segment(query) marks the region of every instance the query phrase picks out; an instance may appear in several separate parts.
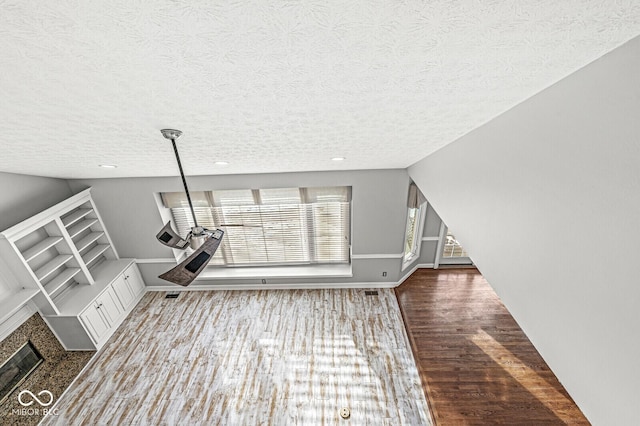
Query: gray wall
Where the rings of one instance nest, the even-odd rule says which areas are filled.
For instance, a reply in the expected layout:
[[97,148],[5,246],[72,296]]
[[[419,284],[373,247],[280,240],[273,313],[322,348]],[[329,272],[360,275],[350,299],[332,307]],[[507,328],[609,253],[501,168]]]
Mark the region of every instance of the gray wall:
[[66,180],[0,172],[0,230],[4,230],[44,210],[73,195]]
[[[409,180],[407,170],[391,170],[297,173],[240,175],[201,176],[187,177],[190,191],[225,189],[347,185],[352,186],[353,212],[352,251],[354,255],[399,255],[402,251],[406,213],[406,203]],[[160,178],[88,179],[68,181],[75,193],[90,186],[94,200],[120,256],[142,259],[172,258],[171,250],[155,241],[155,235],[163,225],[153,194],[158,192],[182,190],[180,177],[164,177]],[[353,266],[354,276],[350,279],[324,279],[323,282],[383,282],[398,281],[400,274],[401,259],[380,259],[354,259]],[[157,279],[157,272],[166,270],[169,265],[140,265],[148,285],[167,285],[164,281]],[[388,277],[382,277],[382,271],[388,271]],[[244,283],[237,280],[233,283]]]
[[[65,180],[0,172],[0,230],[4,230],[50,207],[74,194]],[[17,289],[22,287],[4,261],[0,258],[0,301],[7,298]],[[24,307],[3,324],[0,324],[0,339],[18,326],[25,319],[33,312],[28,307]]]
[[482,272],[590,421],[604,425],[637,424],[640,375],[637,365],[640,355],[640,283],[635,269],[640,251],[640,37],[619,48],[409,168],[409,173],[444,220],[456,233]]

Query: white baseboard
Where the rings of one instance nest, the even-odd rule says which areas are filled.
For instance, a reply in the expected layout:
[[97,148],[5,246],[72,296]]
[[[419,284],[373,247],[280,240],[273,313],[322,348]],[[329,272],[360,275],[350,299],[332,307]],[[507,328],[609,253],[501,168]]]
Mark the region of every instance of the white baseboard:
[[323,289],[346,288],[393,288],[397,286],[397,282],[358,282],[356,283],[305,283],[283,284],[272,283],[270,284],[241,284],[231,285],[227,284],[221,285],[205,285],[199,284],[191,285],[187,287],[183,287],[175,285],[151,286],[146,286],[146,291],[200,291],[223,290],[265,290],[288,289]]

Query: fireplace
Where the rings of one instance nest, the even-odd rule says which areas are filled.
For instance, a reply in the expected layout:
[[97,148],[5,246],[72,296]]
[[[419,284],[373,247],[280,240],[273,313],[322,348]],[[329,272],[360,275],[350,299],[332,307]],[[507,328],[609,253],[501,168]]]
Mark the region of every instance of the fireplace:
[[33,401],[33,406],[24,407],[19,397],[20,393],[26,390],[36,395],[43,391],[48,391],[53,395],[53,402],[57,401],[65,390],[86,364],[95,352],[89,351],[66,351],[43,320],[39,313],[35,313],[0,342],[0,424],[4,425],[37,426],[44,415],[43,405],[29,396],[25,398],[28,404]]
[[28,341],[9,358],[0,368],[0,405],[11,393],[17,387],[43,362],[43,358],[34,346],[31,341]]

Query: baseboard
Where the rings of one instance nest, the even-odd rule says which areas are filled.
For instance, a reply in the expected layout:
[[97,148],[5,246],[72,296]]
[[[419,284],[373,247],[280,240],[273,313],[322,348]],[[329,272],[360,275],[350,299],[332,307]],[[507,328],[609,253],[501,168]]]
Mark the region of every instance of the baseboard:
[[418,264],[416,265],[412,268],[398,281],[394,287],[398,287],[399,286],[414,273],[417,269],[428,268],[432,269],[434,268],[434,264],[432,263],[428,263],[430,264]]
[[283,284],[272,283],[268,284],[241,284],[231,285],[227,284],[221,285],[211,285],[195,284],[188,287],[183,287],[175,285],[147,286],[145,291],[149,292],[156,291],[170,292],[175,291],[200,291],[223,290],[265,290],[288,289],[318,289],[351,288],[394,288],[399,286],[407,279],[418,269],[426,268],[433,269],[434,263],[428,263],[426,264],[418,264],[411,268],[398,282],[365,282],[343,283],[305,283]]
[[355,283],[309,283],[303,284],[299,283],[295,284],[262,284],[210,285],[191,285],[187,287],[183,287],[175,285],[147,286],[145,291],[200,291],[223,290],[266,290],[289,289],[325,289],[348,288],[393,288],[397,286],[397,282],[359,282]]

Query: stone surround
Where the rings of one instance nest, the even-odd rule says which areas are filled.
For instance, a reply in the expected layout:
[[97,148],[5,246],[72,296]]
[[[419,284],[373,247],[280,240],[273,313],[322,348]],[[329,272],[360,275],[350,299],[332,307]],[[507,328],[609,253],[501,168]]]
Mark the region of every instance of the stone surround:
[[[43,407],[36,402],[28,407],[23,407],[18,401],[18,394],[23,390],[29,390],[36,395],[43,390],[47,390],[53,394],[55,402],[96,352],[86,351],[69,352],[65,350],[51,331],[40,315],[36,313],[27,320],[5,339],[0,342],[0,364],[7,360],[23,345],[30,340],[44,358],[44,362],[37,367],[27,378],[0,406],[0,424],[25,426],[38,424],[43,416]],[[30,398],[25,395],[25,402]]]

